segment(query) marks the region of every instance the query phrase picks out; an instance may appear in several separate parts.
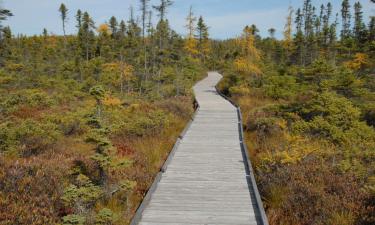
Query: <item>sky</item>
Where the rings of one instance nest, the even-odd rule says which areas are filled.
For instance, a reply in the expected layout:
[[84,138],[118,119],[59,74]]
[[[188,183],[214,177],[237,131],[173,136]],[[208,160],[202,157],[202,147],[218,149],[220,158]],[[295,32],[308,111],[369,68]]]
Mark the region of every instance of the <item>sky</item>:
[[[174,0],[174,4],[168,11],[168,18],[173,29],[182,35],[186,34],[185,19],[191,5],[196,16],[202,15],[210,29],[210,36],[217,39],[224,39],[238,36],[246,25],[256,24],[259,29],[262,36],[268,36],[268,28],[276,28],[276,37],[281,37],[283,28],[285,24],[289,3],[296,9],[303,4],[303,0]],[[59,14],[58,9],[61,3],[65,4],[69,10],[69,20],[67,26],[67,32],[72,34],[76,32],[74,15],[78,9],[89,12],[97,25],[108,21],[111,16],[115,16],[119,19],[127,20],[129,16],[129,9],[131,4],[139,15],[139,0],[0,0],[3,7],[11,10],[14,16],[3,24],[10,26],[14,34],[23,34],[32,35],[41,33],[44,27],[51,33],[58,34],[62,34],[62,24]],[[375,17],[375,5],[368,0],[359,0],[362,3],[366,22],[371,14]],[[333,4],[335,12],[339,11],[342,0],[330,0]],[[329,2],[326,0],[312,0],[314,5],[318,6]],[[158,4],[160,0],[151,0],[152,5]],[[351,0],[352,4],[358,0]]]

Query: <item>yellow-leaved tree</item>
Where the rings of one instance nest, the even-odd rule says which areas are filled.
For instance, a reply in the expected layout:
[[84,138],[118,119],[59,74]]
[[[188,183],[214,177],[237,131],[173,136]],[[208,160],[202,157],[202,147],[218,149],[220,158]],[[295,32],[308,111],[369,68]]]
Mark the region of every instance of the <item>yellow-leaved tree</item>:
[[199,53],[198,46],[198,42],[195,38],[194,36],[195,28],[196,17],[195,17],[191,6],[190,9],[187,19],[186,17],[187,24],[186,27],[188,30],[188,35],[185,41],[184,48],[185,51],[192,57],[194,57],[198,55]]
[[255,37],[254,32],[252,27],[246,26],[241,37],[237,39],[237,43],[239,46],[241,50],[240,56],[235,60],[234,64],[236,71],[242,75],[249,76],[254,76],[256,77],[262,75],[262,72],[258,65],[258,62],[259,64],[261,58],[261,54],[259,50],[255,47]]
[[103,64],[103,78],[102,78],[104,82],[113,86],[116,87],[120,88],[120,92],[123,93],[125,89],[127,89],[127,93],[130,93],[131,89],[131,83],[135,81],[134,70],[133,66],[120,61],[116,62]]

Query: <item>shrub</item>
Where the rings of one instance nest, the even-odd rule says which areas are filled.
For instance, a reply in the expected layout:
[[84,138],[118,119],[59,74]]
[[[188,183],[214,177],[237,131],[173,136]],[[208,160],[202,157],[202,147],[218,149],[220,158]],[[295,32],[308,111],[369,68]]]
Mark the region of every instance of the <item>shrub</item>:
[[286,75],[282,76],[271,76],[267,77],[265,83],[264,87],[266,95],[272,98],[277,99],[288,99],[293,96],[295,95],[297,87],[296,81],[295,77]]
[[97,225],[112,225],[116,219],[117,215],[114,214],[111,210],[107,208],[104,208],[100,210],[96,216],[95,223]]
[[86,220],[87,219],[83,216],[72,214],[70,215],[64,216],[63,219],[63,225],[84,225]]

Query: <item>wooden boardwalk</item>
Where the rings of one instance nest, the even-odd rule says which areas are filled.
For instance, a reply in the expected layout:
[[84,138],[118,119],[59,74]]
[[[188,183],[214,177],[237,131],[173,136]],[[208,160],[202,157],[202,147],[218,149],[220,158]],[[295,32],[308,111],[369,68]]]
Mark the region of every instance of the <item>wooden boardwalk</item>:
[[144,225],[202,225],[221,224],[240,225],[244,224],[251,225],[260,224],[254,194],[248,183],[243,154],[240,143],[237,108],[216,93],[215,86],[221,79],[221,74],[212,72],[194,87],[196,98],[200,106],[193,122],[178,146],[166,170],[161,176],[160,180],[151,196],[150,200],[143,210],[139,224]]

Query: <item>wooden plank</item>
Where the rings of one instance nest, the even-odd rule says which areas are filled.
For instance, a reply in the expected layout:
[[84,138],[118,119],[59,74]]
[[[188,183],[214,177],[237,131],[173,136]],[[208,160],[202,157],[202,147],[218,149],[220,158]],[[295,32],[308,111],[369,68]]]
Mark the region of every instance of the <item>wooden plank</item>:
[[258,217],[253,193],[249,189],[240,142],[239,127],[239,120],[236,108],[217,93],[214,86],[220,81],[221,77],[218,73],[209,73],[208,77],[197,84],[194,88],[195,95],[200,107],[192,123],[169,160],[169,164],[163,174],[142,215],[139,225],[166,225],[175,224],[179,225],[218,224],[239,224],[256,225]]

